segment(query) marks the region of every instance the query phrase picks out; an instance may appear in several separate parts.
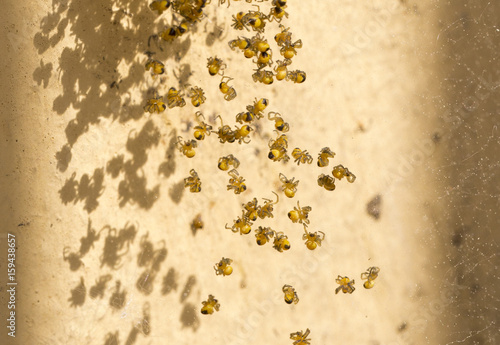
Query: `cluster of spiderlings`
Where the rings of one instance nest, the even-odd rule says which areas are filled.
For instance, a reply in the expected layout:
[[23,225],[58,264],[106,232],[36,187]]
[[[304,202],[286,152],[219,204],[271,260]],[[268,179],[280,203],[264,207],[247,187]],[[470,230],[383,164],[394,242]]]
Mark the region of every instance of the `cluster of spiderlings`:
[[302,238],[305,242],[306,247],[310,250],[315,250],[319,245],[320,247],[325,237],[325,234],[321,231],[313,232],[309,232],[306,227],[310,224],[310,220],[308,218],[309,214],[312,210],[312,207],[308,206],[301,207],[299,201],[297,201],[297,207],[295,207],[290,211],[288,213],[288,218],[294,223],[299,223],[303,225],[304,229],[304,233]]
[[222,59],[216,57],[211,57],[207,59],[208,61],[207,65],[208,71],[211,76],[220,75],[222,76],[219,86],[219,89],[224,96],[225,101],[230,101],[236,98],[237,94],[236,90],[228,84],[233,78],[224,75],[224,71],[227,66]]
[[220,143],[227,143],[225,142],[232,143],[238,141],[239,144],[243,143],[247,144],[251,141],[249,135],[254,129],[248,125],[244,125],[239,127],[235,125],[235,130],[232,130],[229,125],[224,125],[222,118],[221,119],[220,115],[216,117],[221,120],[221,125],[217,131],[213,131],[213,133],[216,133],[219,139]]
[[228,42],[229,46],[232,50],[241,50],[246,58],[250,59],[255,57],[254,63],[258,66],[252,76],[254,82],[259,82],[268,85],[274,83],[274,76],[278,81],[285,80],[292,81],[295,83],[303,83],[306,78],[306,72],[299,70],[289,71],[288,66],[292,63],[292,59],[297,53],[297,49],[302,48],[302,42],[300,39],[294,42],[292,40],[292,34],[289,29],[280,24],[280,32],[275,36],[275,40],[280,48],[280,54],[284,57],[283,61],[278,60],[274,69],[266,70],[266,66],[272,68],[273,63],[272,58],[272,51],[265,37],[261,36],[265,29],[266,21],[270,22],[274,20],[280,22],[284,17],[288,17],[288,13],[284,10],[287,6],[286,0],[273,0],[271,9],[268,15],[261,12],[258,5],[256,10],[251,10],[247,12],[240,12],[232,16],[232,27],[236,30],[244,30],[242,29],[257,31],[256,35],[250,38],[244,37],[238,37]]
[[[322,174],[318,176],[317,182],[320,187],[324,187],[328,191],[332,191],[336,189],[335,183],[335,179],[341,180],[344,176],[349,183],[353,183],[357,177],[346,168],[342,165],[338,165],[333,168],[332,172],[332,176],[328,175]],[[335,153],[330,150],[329,148],[325,147],[320,151],[318,158],[318,167],[326,167],[329,163],[328,159],[334,157]]]

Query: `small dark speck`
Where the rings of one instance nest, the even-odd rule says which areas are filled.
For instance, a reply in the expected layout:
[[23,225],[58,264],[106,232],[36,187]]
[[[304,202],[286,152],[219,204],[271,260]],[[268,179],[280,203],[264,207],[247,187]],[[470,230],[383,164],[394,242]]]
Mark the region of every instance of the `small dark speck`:
[[380,218],[381,214],[381,208],[382,196],[380,195],[376,195],[367,205],[367,213],[375,219],[377,220]]
[[408,323],[406,322],[402,322],[398,327],[398,332],[402,332],[406,330],[408,326]]
[[240,283],[240,287],[241,289],[245,289],[247,285],[245,280],[242,280]]
[[453,246],[458,247],[459,247],[462,245],[464,238],[463,233],[460,231],[456,231],[452,237],[452,242]]
[[26,222],[26,223],[23,222],[17,225],[19,226],[17,227],[26,226],[30,225],[30,222]]
[[476,294],[481,288],[481,286],[479,284],[475,283],[470,286],[470,290],[472,294]]
[[438,143],[441,141],[441,137],[440,133],[436,132],[432,135],[432,141],[437,144]]

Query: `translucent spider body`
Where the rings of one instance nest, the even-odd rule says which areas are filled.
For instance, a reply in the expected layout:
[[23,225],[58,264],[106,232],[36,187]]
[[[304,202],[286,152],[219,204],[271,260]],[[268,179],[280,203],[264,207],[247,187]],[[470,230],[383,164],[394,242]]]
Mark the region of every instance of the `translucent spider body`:
[[240,144],[244,143],[246,144],[250,142],[250,140],[249,136],[253,128],[248,125],[244,125],[240,127],[236,126],[236,130],[233,131],[236,141],[237,139]]
[[257,7],[257,11],[250,11],[244,16],[243,21],[247,23],[253,30],[258,32],[263,33],[265,28],[266,23],[265,21],[269,19],[267,15],[263,14],[260,10],[259,6],[255,5],[253,5]]
[[268,85],[272,84],[274,80],[273,78],[274,76],[273,72],[268,70],[258,69],[252,76],[254,82],[259,82]]
[[264,53],[269,51],[270,47],[269,43],[267,41],[264,37],[259,34],[258,34],[253,37],[252,37],[250,41],[251,43],[251,48],[256,52]]
[[245,213],[246,212],[242,211],[242,216],[237,218],[238,219],[234,220],[233,224],[230,228],[226,223],[225,229],[229,229],[234,233],[240,232],[240,236],[241,235],[250,233],[251,229],[252,223],[246,216],[245,218]]
[[169,8],[171,4],[170,0],[160,0],[156,1],[152,1],[154,2],[150,3],[149,8],[153,11],[157,11],[158,15],[160,15]]
[[236,158],[231,154],[227,155],[229,156],[222,157],[219,159],[218,164],[218,168],[221,170],[226,171],[230,169],[228,168],[232,165],[235,169],[239,167],[240,163],[238,159]]
[[217,133],[220,143],[224,143],[227,142],[231,143],[235,141],[236,139],[234,131],[227,125],[224,125],[223,122],[222,117],[219,115],[216,117],[219,118],[221,122],[221,125],[215,133]]
[[298,148],[295,148],[292,152],[292,156],[295,160],[293,161],[297,163],[297,165],[300,165],[300,163],[305,164],[311,164],[313,160],[312,156],[306,151],[308,150],[303,150],[303,151]]
[[338,165],[334,167],[332,171],[332,175],[340,181],[343,177],[347,177],[346,178],[349,183],[353,183],[355,181],[356,177],[355,175],[350,172],[347,168],[342,165]]
[[258,202],[256,198],[253,198],[253,200],[248,202],[245,204],[243,204],[244,214],[249,220],[254,221],[258,218],[258,213],[259,209]]
[[284,8],[277,6],[273,7],[272,7],[268,16],[270,23],[273,19],[277,22],[280,23],[283,18],[284,17],[288,18],[288,14],[284,9]]
[[336,186],[335,185],[335,179],[328,175],[322,174],[318,176],[318,178],[317,182],[320,187],[324,187],[327,191],[331,191],[335,190]]
[[287,66],[291,63],[291,60],[284,59],[286,60],[282,61],[278,60],[276,61],[277,65],[274,69],[275,75],[277,80],[280,81],[286,79],[288,72]]
[[290,158],[287,153],[288,141],[287,137],[285,134],[281,134],[278,138],[274,140],[270,140],[269,144],[270,150],[269,155],[268,153],[268,158],[274,161],[279,161],[283,160],[283,161],[287,162]]
[[286,80],[288,81],[292,81],[295,83],[303,83],[306,79],[306,73],[302,71],[298,70],[294,70],[296,71],[288,71],[287,73]]
[[305,333],[301,331],[293,333],[290,334],[290,339],[294,340],[294,341],[293,345],[309,345],[311,339],[309,339],[307,338],[310,333],[310,329],[306,329]]
[[195,139],[200,140],[204,140],[206,136],[210,135],[212,128],[212,126],[199,119],[204,119],[204,117],[202,113],[201,112],[197,112],[196,114],[198,123],[198,125],[194,127],[194,135]]
[[206,60],[208,60],[207,67],[210,75],[213,76],[218,75],[216,74],[223,75],[223,71],[226,67],[226,64],[220,59],[216,57],[211,57]]
[[255,99],[253,105],[251,105],[247,106],[247,110],[252,114],[258,119],[259,119],[265,116],[263,112],[267,107],[269,104],[269,100],[265,98],[258,99],[260,100]]
[[361,278],[362,280],[366,280],[363,285],[366,289],[370,289],[373,288],[374,284],[374,280],[378,277],[378,273],[380,272],[380,268],[378,267],[369,267],[366,272],[365,272],[361,274]]
[[244,182],[246,180],[242,177],[241,177],[236,169],[232,169],[232,170],[227,173],[231,176],[231,177],[227,186],[227,190],[233,190],[235,194],[239,194],[245,191],[247,187],[246,186]]
[[280,24],[280,26],[281,32],[275,35],[275,40],[278,46],[282,47],[288,44],[291,44],[291,40],[292,34],[293,33],[289,32],[289,28],[287,28],[284,26]]
[[201,313],[205,315],[210,315],[214,313],[214,311],[219,311],[220,305],[220,304],[217,299],[215,299],[213,295],[209,295],[207,301],[203,301],[202,303],[203,307],[201,309]]
[[263,68],[269,66],[271,66],[273,62],[272,59],[272,52],[269,48],[267,51],[263,52],[259,52],[257,56],[257,60],[253,62],[256,63],[258,68]]
[[308,224],[310,223],[308,216],[309,212],[313,209],[309,206],[301,207],[298,201],[297,202],[297,207],[293,207],[295,208],[291,211],[287,213],[289,218],[293,223]]
[[224,276],[231,275],[234,269],[230,266],[233,260],[226,258],[222,257],[222,258],[219,262],[214,265],[214,268],[216,275],[220,275]]
[[249,30],[247,26],[248,22],[248,18],[246,17],[244,12],[238,12],[237,14],[232,16],[232,18],[233,24],[231,25],[234,29],[239,30],[243,30],[244,28],[247,30]]
[[283,185],[282,184],[282,189],[287,197],[290,198],[294,197],[297,190],[297,187],[299,183],[299,180],[295,181],[294,178],[295,180],[294,176],[292,179],[287,179],[286,176],[281,173],[280,172],[279,177],[279,178]]
[[269,227],[265,227],[259,226],[259,228],[255,230],[255,235],[257,244],[260,246],[265,244],[270,241],[273,236],[274,238],[275,233],[276,232]]
[[191,176],[184,179],[184,188],[189,187],[190,192],[195,193],[197,193],[201,191],[201,181],[197,173],[194,169],[190,169],[190,174]]
[[147,100],[147,102],[145,106],[144,107],[144,111],[146,111],[152,114],[153,113],[158,113],[158,114],[166,110],[166,105],[163,101],[163,97],[160,97],[155,91],[153,98]]
[[191,99],[191,102],[194,107],[198,107],[205,102],[206,98],[204,95],[204,90],[196,86],[190,89],[188,95]]
[[317,165],[320,167],[325,167],[329,165],[329,158],[334,158],[335,154],[333,151],[331,151],[329,147],[326,147],[322,148],[318,156],[318,160]]
[[286,122],[284,120],[281,115],[281,114],[274,112],[269,112],[268,115],[268,119],[275,122],[275,126],[276,130],[283,132],[288,132],[289,130],[289,124]]
[[248,39],[244,37],[242,38],[238,37],[237,39],[229,41],[229,47],[233,50],[235,50],[237,48],[243,51],[244,51],[250,47],[251,45],[251,41]]
[[146,71],[151,70],[152,77],[153,76],[164,74],[165,70],[164,66],[165,67],[163,63],[157,60],[152,59],[148,59],[145,65],[145,67]]
[[236,122],[241,123],[241,124],[245,122],[247,123],[251,123],[255,118],[255,116],[252,112],[248,111],[246,112],[241,112],[236,115]]
[[219,85],[219,90],[224,94],[224,98],[226,101],[230,101],[234,99],[237,95],[236,91],[235,91],[234,87],[228,85],[228,82],[233,79],[229,77],[225,76],[224,77],[223,76]]
[[336,294],[340,291],[351,294],[354,292],[355,288],[354,286],[355,282],[354,280],[351,281],[347,276],[343,277],[339,275],[337,279],[336,278],[336,283],[340,285],[340,286],[336,288],[335,292]]
[[179,107],[183,107],[186,104],[181,91],[176,90],[176,88],[172,87],[168,90],[167,97],[167,104],[169,108]]
[[299,300],[298,296],[295,290],[292,286],[288,285],[285,284],[282,288],[282,290],[284,294],[284,299],[287,304],[292,304],[292,303],[296,304],[300,301]]
[[178,135],[178,140],[176,144],[177,147],[180,152],[186,156],[186,157],[191,158],[195,156],[195,148],[197,147],[197,143],[195,140],[191,140],[183,141],[182,137]]
[[273,244],[273,248],[280,252],[286,251],[290,249],[291,246],[287,236],[282,232],[276,232]]
[[310,250],[314,250],[315,249],[319,246],[321,246],[321,242],[323,241],[325,237],[324,233],[320,231],[316,232],[308,232],[305,223],[304,226],[304,232],[302,239],[306,241],[305,243],[307,248]]
[[259,218],[264,219],[267,217],[272,218],[274,217],[272,213],[274,205],[278,203],[279,201],[279,196],[274,192],[272,193],[276,195],[276,200],[274,203],[272,200],[268,199],[264,199],[264,205],[260,207],[257,211]]
[[292,59],[297,53],[296,49],[298,49],[302,48],[302,42],[300,39],[295,42],[291,44],[291,40],[286,42],[281,46],[280,53],[285,59]]

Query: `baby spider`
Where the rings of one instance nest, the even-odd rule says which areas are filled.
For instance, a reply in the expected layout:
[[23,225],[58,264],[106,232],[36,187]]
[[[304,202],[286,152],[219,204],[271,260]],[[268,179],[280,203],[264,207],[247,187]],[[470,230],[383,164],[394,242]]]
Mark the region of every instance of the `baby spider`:
[[299,201],[297,201],[297,207],[294,207],[293,211],[288,212],[288,216],[290,220],[294,223],[309,224],[310,222],[308,218],[308,214],[312,209],[310,206],[300,207]]
[[317,248],[317,246],[321,246],[321,242],[323,241],[325,237],[324,233],[320,231],[312,233],[313,232],[308,232],[305,223],[304,225],[304,229],[305,233],[303,235],[302,239],[306,241],[305,243],[307,248],[310,250],[313,250]]
[[236,140],[241,144],[242,142],[246,144],[248,144],[250,141],[249,135],[252,130],[253,132],[253,128],[248,125],[244,125],[240,127],[236,126],[236,130],[233,131]]
[[276,79],[279,81],[286,79],[286,78],[288,74],[287,66],[291,63],[291,60],[284,59],[286,60],[282,61],[278,60],[276,61],[277,65],[274,69],[274,70],[276,73]]
[[174,87],[171,87],[168,92],[167,95],[167,104],[169,108],[170,108],[177,107],[175,106],[182,107],[186,105],[185,101],[181,92],[176,90]]
[[196,114],[198,123],[198,125],[194,127],[194,135],[195,139],[200,140],[204,140],[206,135],[210,135],[212,128],[213,127],[200,120],[200,118],[204,118],[203,114],[202,113],[198,111]]
[[270,49],[270,45],[269,44],[265,38],[259,34],[256,34],[255,36],[251,38],[251,48],[256,52],[262,52],[260,53],[266,52]]
[[204,90],[196,86],[190,89],[188,95],[191,99],[191,102],[194,107],[198,107],[205,102],[206,98],[204,95]]
[[239,49],[244,51],[248,48],[249,48],[251,44],[250,40],[244,37],[242,38],[238,37],[237,39],[232,40],[228,42],[229,46],[232,50],[235,50],[235,48],[239,48]]
[[327,191],[331,191],[335,190],[335,179],[328,175],[322,174],[318,176],[318,178],[317,182],[320,187],[324,187]]
[[286,178],[286,176],[281,173],[280,172],[279,177],[279,178],[283,185],[282,184],[282,189],[287,197],[290,198],[294,197],[297,190],[297,187],[300,180],[294,181],[294,177],[290,180]]
[[238,12],[237,14],[232,16],[232,19],[233,23],[231,26],[236,30],[243,30],[243,28],[244,28],[249,31],[249,30],[246,25],[248,24],[248,18],[246,17],[244,12]]
[[157,11],[158,15],[160,15],[169,8],[171,4],[170,0],[156,0],[158,1],[153,1],[149,6],[152,11]]
[[235,169],[239,167],[240,163],[238,159],[236,158],[231,154],[227,155],[229,156],[222,157],[219,159],[218,164],[218,168],[221,170],[225,171],[229,170],[229,166],[232,165]]
[[145,67],[146,71],[151,70],[151,73],[154,78],[157,75],[163,74],[165,72],[164,65],[162,62],[156,60],[149,58],[151,59],[148,59],[145,65]]
[[318,160],[317,165],[320,167],[324,167],[329,165],[329,158],[334,158],[335,154],[333,151],[331,151],[329,147],[326,147],[322,148],[318,156]]
[[247,106],[247,110],[251,113],[258,119],[264,117],[263,111],[266,109],[269,104],[269,100],[265,98],[258,99],[260,100],[255,99],[253,105],[249,105]]
[[281,116],[281,114],[274,112],[269,112],[268,115],[268,119],[274,121],[275,123],[275,128],[279,131],[284,132],[288,132],[289,130],[289,124],[285,122]]
[[223,122],[222,118],[219,114],[216,118],[219,118],[221,121],[221,127],[219,127],[217,132],[213,131],[215,133],[217,133],[220,142],[223,143],[227,142],[232,143],[236,140],[235,133],[228,125],[224,125]]
[[282,290],[284,293],[284,299],[287,304],[292,304],[292,303],[296,304],[300,301],[299,300],[298,296],[295,290],[292,286],[288,285],[285,284],[282,288]]
[[272,71],[268,70],[257,69],[255,73],[251,75],[255,83],[256,82],[260,82],[264,84],[269,85],[273,83],[274,79],[273,80],[274,75]]
[[233,189],[235,194],[239,194],[245,191],[246,190],[246,186],[244,182],[246,180],[242,177],[241,177],[236,169],[233,169],[227,173],[231,176],[231,177],[229,181],[229,185],[227,185],[227,190],[229,190]]
[[166,109],[166,105],[163,101],[163,97],[160,97],[155,91],[153,98],[147,100],[147,102],[145,106],[144,105],[144,110],[152,114],[153,113],[158,113],[158,114],[162,112]]
[[347,180],[349,183],[353,183],[354,182],[356,178],[354,174],[353,174],[346,168],[342,165],[338,165],[334,167],[332,171],[332,175],[336,178],[340,180],[345,176]]
[[306,164],[311,164],[313,160],[312,156],[305,150],[303,151],[298,148],[295,148],[292,152],[292,156],[297,164],[297,165],[308,163]]
[[250,26],[254,31],[258,31],[259,33],[263,33],[266,24],[265,20],[268,20],[268,16],[267,16],[261,12],[259,6],[255,5],[253,5],[257,7],[257,11],[250,11],[246,14],[245,15],[243,20],[250,25]]
[[275,35],[275,40],[278,45],[279,46],[281,47],[292,44],[291,43],[291,38],[292,34],[293,33],[289,32],[289,28],[287,28],[281,24],[279,26],[281,30],[281,32]]
[[214,265],[214,269],[216,273],[216,275],[220,275],[224,276],[231,275],[233,271],[233,268],[229,265],[231,264],[233,260],[226,258],[222,257],[222,258],[219,262]]
[[204,226],[203,220],[202,219],[201,214],[198,214],[193,220],[191,223],[191,229],[193,233],[194,236],[198,230],[202,230]]
[[347,276],[343,277],[339,275],[337,279],[336,278],[336,283],[340,285],[340,286],[336,288],[335,293],[337,294],[341,289],[343,293],[347,293],[351,294],[354,292],[355,288],[354,286],[355,282],[354,280],[351,281]]
[[270,18],[269,21],[271,22],[273,18],[276,22],[280,23],[283,18],[284,17],[288,18],[288,14],[282,7],[276,6],[272,8],[268,16]]
[[303,83],[306,79],[306,73],[302,71],[298,70],[294,70],[296,71],[288,71],[287,73],[286,80],[288,81],[292,81],[295,83]]
[[263,68],[267,66],[271,66],[273,62],[272,59],[272,53],[271,49],[266,50],[268,51],[263,52],[259,52],[257,59],[257,61],[252,61],[258,65],[256,66],[260,69]]
[[226,101],[230,101],[234,99],[237,95],[236,91],[235,91],[234,87],[228,85],[228,82],[234,78],[226,77],[228,76],[223,76],[219,85],[219,90],[224,94],[224,98]]
[[290,334],[290,339],[294,340],[294,341],[293,345],[309,345],[311,339],[309,339],[307,338],[310,333],[310,329],[306,329],[305,333],[301,331],[293,333]]
[[264,219],[267,217],[272,218],[273,218],[273,213],[272,215],[273,210],[273,206],[279,202],[279,197],[274,191],[273,194],[275,194],[277,198],[275,202],[271,201],[272,200],[263,198],[264,202],[264,205],[260,207],[257,211],[259,218]]
[[371,267],[367,269],[367,271],[361,274],[361,279],[363,280],[367,280],[363,285],[366,289],[370,289],[373,288],[374,284],[374,280],[378,277],[378,273],[380,272],[380,268],[376,267]]
[[228,227],[227,223],[225,226],[226,229],[230,229],[233,233],[235,233],[239,232],[240,234],[241,235],[250,233],[251,229],[252,222],[246,217],[245,218],[245,213],[246,212],[242,211],[242,216],[233,221],[233,223],[232,227]]
[[259,226],[259,228],[255,230],[255,233],[256,241],[259,246],[263,245],[268,242],[270,242],[271,238],[274,237],[275,231],[273,230],[269,227],[265,227]]
[[276,232],[273,244],[273,248],[280,252],[282,252],[290,249],[290,244],[286,235],[282,232]]
[[302,48],[302,42],[300,39],[293,43],[291,43],[291,35],[290,37],[290,41],[285,42],[280,50],[280,54],[286,59],[292,59],[297,53],[296,49],[298,49]]
[[189,187],[191,193],[197,193],[201,191],[201,181],[197,173],[194,169],[190,169],[190,174],[191,176],[184,179],[184,188]]
[[255,118],[255,114],[249,111],[245,112],[241,112],[236,115],[236,122],[243,124],[244,122],[251,123]]
[[213,76],[217,74],[222,75],[223,70],[227,67],[225,63],[220,59],[216,57],[211,57],[206,60],[208,60],[207,67],[210,75]]
[[287,162],[290,158],[288,155],[286,150],[288,146],[288,140],[286,135],[285,134],[281,134],[275,141],[271,139],[269,143],[270,151],[268,155],[268,158],[274,161],[279,161],[284,160],[282,161]]
[[194,150],[197,146],[197,142],[194,140],[184,141],[183,143],[181,136],[178,136],[178,140],[176,144],[177,147],[179,151],[185,155],[186,157],[191,158],[195,156],[195,150]]
[[258,202],[256,198],[253,198],[253,200],[248,202],[247,203],[242,205],[245,212],[245,218],[246,216],[249,220],[254,221],[258,218],[258,213],[260,209],[259,205],[258,207]]
[[181,36],[189,30],[189,27],[187,22],[186,21],[182,21],[180,25],[174,25],[170,27],[168,27],[163,31],[159,34],[160,38],[168,42],[171,42],[177,38]]
[[203,301],[202,303],[203,307],[201,309],[201,313],[206,315],[209,314],[213,314],[215,309],[215,311],[219,311],[220,305],[217,299],[215,299],[213,295],[209,295],[207,301]]

